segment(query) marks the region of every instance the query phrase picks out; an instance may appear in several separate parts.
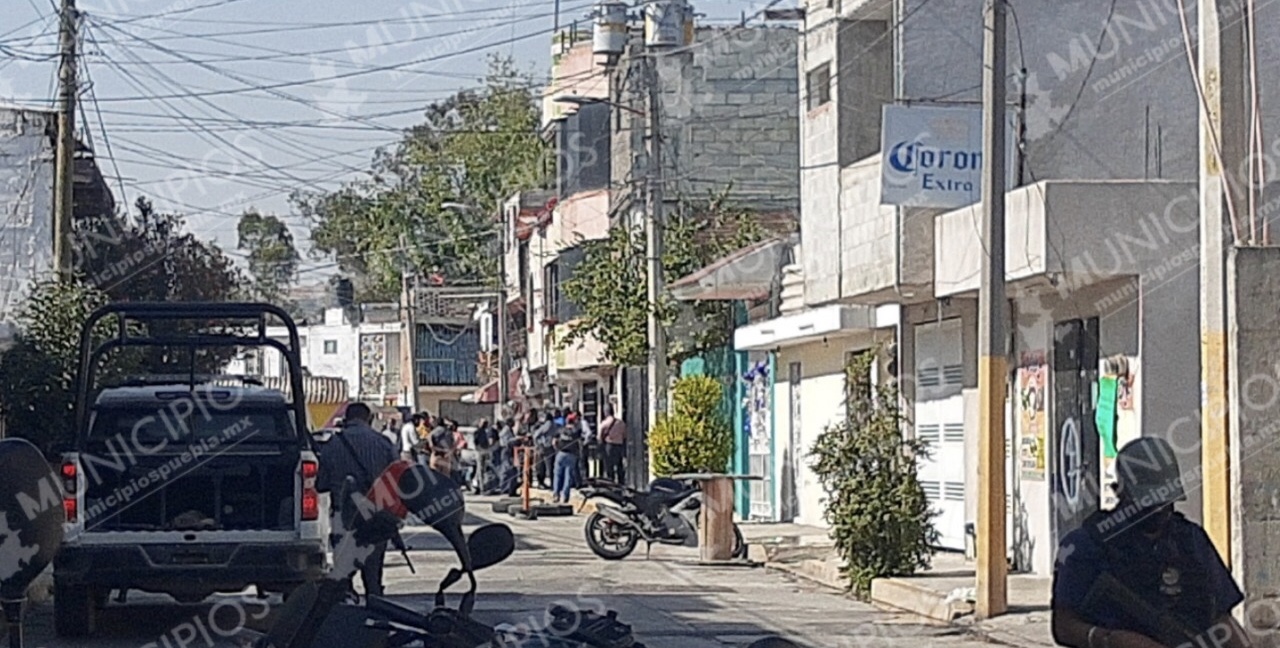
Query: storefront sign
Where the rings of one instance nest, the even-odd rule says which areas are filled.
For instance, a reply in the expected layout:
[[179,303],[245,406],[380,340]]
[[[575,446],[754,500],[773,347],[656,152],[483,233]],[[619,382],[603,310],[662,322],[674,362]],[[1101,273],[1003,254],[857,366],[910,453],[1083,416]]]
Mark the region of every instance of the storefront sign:
[[1022,479],[1033,481],[1044,481],[1046,473],[1046,442],[1047,420],[1046,404],[1048,380],[1048,368],[1044,350],[1022,354],[1018,376],[1019,439],[1019,463]]
[[882,147],[883,154],[881,204],[956,209],[976,202],[981,199],[982,143],[982,111],[976,108],[886,105],[883,114]]

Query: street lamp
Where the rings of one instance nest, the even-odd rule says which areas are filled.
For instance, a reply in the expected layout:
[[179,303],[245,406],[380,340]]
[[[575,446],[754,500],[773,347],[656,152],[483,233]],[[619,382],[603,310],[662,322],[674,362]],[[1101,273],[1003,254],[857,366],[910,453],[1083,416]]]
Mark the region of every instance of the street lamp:
[[605,104],[637,115],[642,117],[647,116],[647,112],[606,99],[602,98],[573,95],[561,95],[553,98],[555,102],[580,106],[596,104]]

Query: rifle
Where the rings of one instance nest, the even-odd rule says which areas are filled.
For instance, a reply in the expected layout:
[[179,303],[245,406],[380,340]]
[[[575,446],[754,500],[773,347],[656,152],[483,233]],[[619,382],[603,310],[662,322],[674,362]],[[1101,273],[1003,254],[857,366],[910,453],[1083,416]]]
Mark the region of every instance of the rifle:
[[1145,634],[1165,645],[1171,647],[1190,645],[1195,646],[1201,634],[1188,626],[1179,618],[1167,612],[1158,609],[1140,597],[1112,575],[1104,572],[1097,578],[1087,594],[1085,601],[1085,609],[1098,609],[1099,604],[1110,604],[1116,606],[1144,626]]
[[[341,440],[345,448],[351,456],[359,469],[363,478],[370,484],[377,484],[376,480],[372,478],[368,469],[362,461],[349,440],[345,438],[341,432],[334,435]],[[407,545],[405,544],[398,528],[396,528],[391,537],[391,542],[395,549],[401,553],[405,560],[412,574],[416,575],[416,571],[407,551]]]

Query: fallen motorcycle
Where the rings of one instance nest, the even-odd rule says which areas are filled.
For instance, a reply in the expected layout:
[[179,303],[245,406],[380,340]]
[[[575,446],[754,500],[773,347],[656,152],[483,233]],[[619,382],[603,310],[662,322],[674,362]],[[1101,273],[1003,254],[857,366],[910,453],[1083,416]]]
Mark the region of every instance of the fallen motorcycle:
[[[620,560],[630,555],[642,539],[650,549],[654,543],[690,547],[698,547],[699,514],[703,503],[703,494],[697,482],[661,478],[653,481],[647,490],[639,490],[607,480],[591,479],[579,490],[585,503],[595,503],[595,511],[587,519],[584,530],[588,547],[599,557],[608,560]],[[741,559],[747,557],[747,545],[739,527],[734,524],[735,543],[732,558]]]
[[[387,508],[377,508],[372,502],[387,503],[386,493],[348,495],[351,480],[343,487],[341,514],[334,518],[335,537],[333,568],[325,579],[299,588],[279,610],[277,620],[265,636],[244,632],[241,639],[254,648],[380,648],[395,646],[419,646],[435,648],[517,648],[539,646],[547,648],[645,648],[633,638],[630,626],[619,622],[615,613],[601,614],[553,606],[539,627],[505,624],[493,627],[472,618],[477,584],[474,572],[502,562],[513,553],[516,542],[509,526],[494,523],[477,529],[468,539],[463,532],[464,504],[456,483],[425,466],[417,466],[395,477],[397,493],[416,493]],[[459,560],[459,567],[450,570],[438,587],[433,608],[423,613],[380,596],[355,596],[352,586],[353,577],[375,546],[390,539],[409,511],[448,539]],[[470,584],[457,609],[446,606],[445,591],[465,577]]]

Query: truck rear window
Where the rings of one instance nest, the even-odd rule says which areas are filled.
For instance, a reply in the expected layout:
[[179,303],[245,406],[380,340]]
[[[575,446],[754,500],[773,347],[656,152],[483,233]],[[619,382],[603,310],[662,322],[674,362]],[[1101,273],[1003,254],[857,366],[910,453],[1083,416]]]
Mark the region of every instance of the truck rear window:
[[90,440],[105,441],[115,438],[134,445],[151,445],[172,442],[191,444],[208,441],[220,444],[271,442],[296,439],[291,414],[286,408],[238,409],[233,412],[195,412],[184,415],[176,415],[165,407],[154,409],[139,406],[106,408],[96,410],[90,434]]

